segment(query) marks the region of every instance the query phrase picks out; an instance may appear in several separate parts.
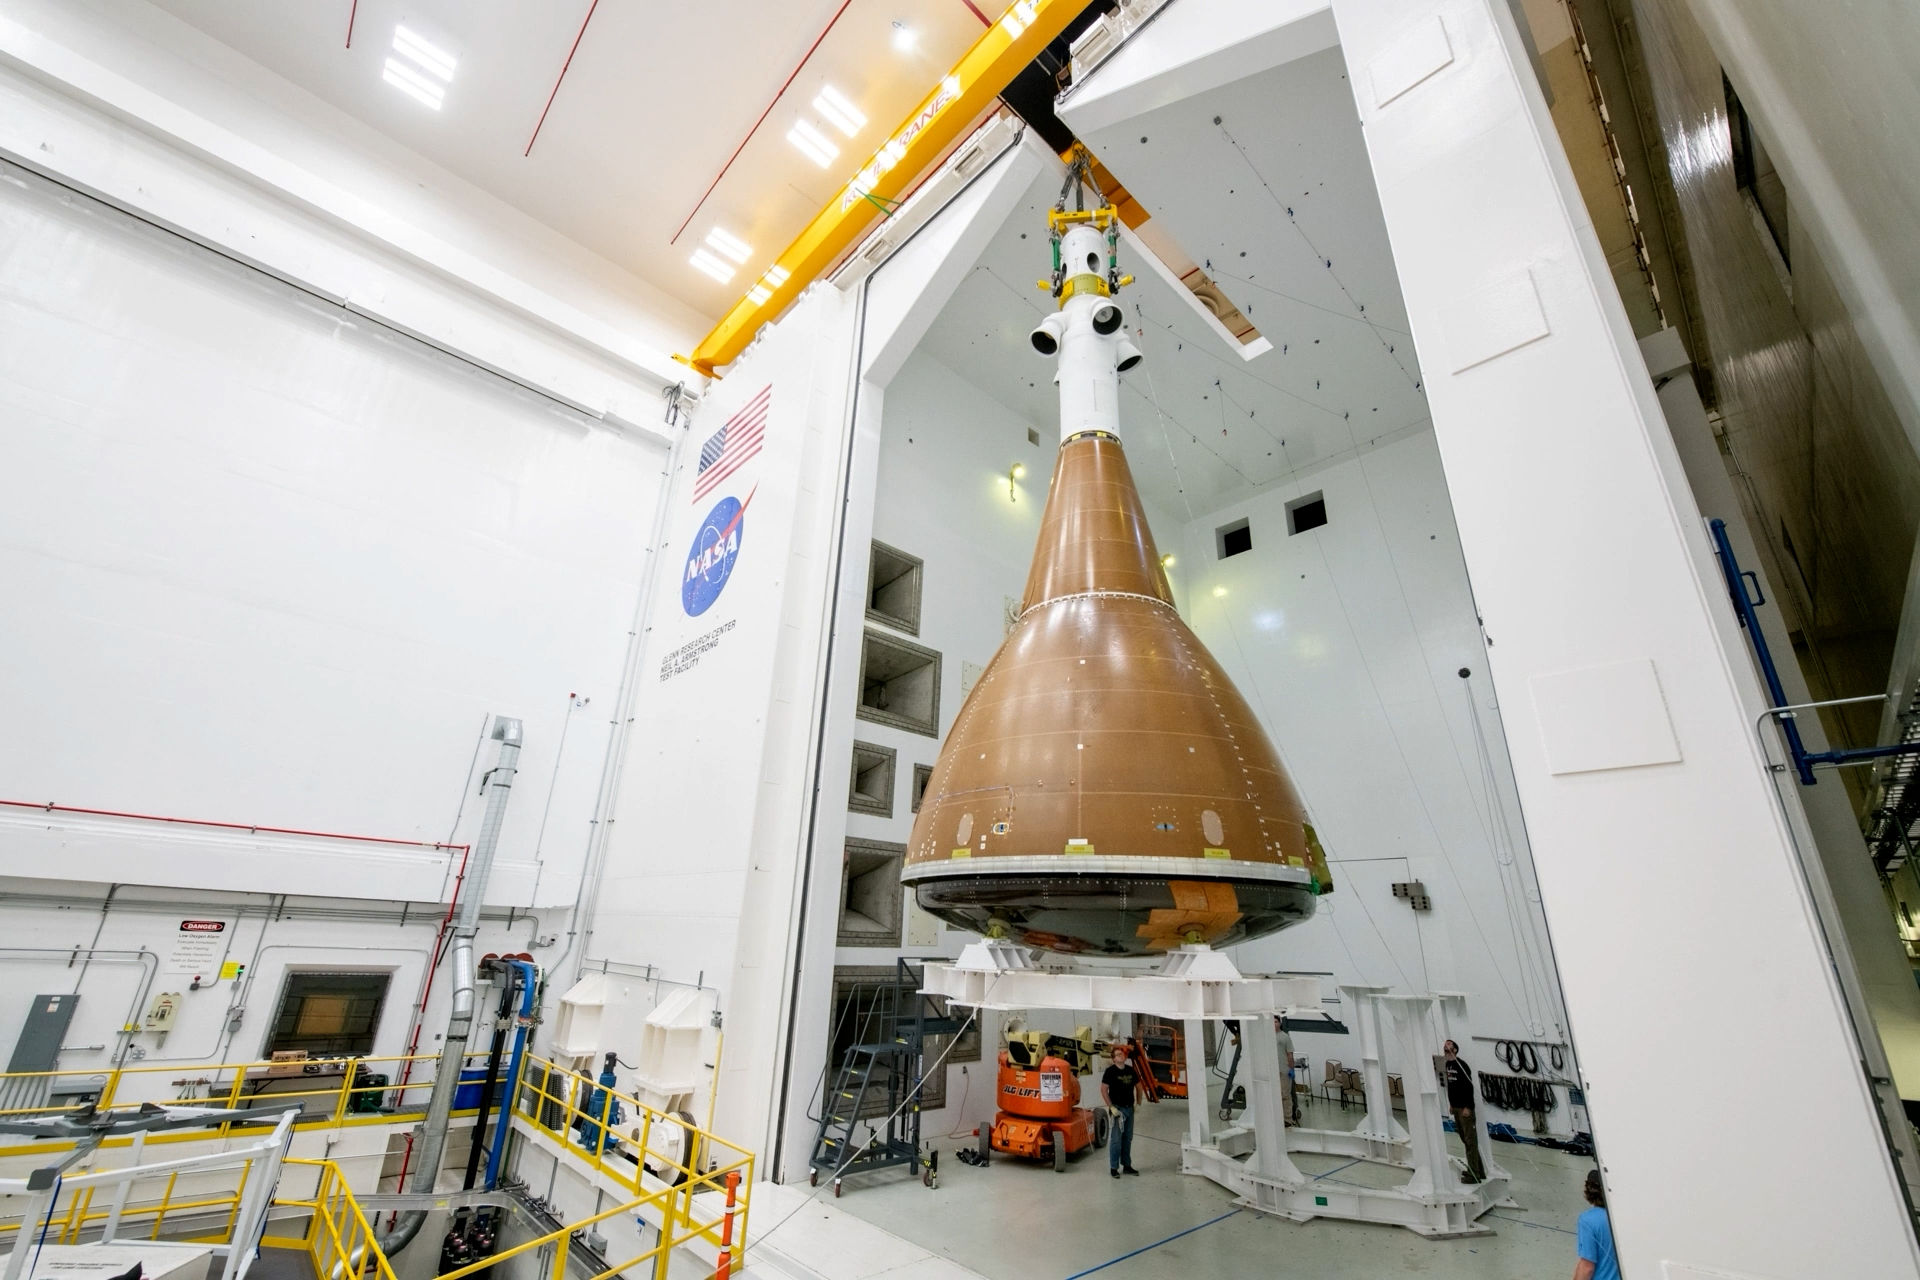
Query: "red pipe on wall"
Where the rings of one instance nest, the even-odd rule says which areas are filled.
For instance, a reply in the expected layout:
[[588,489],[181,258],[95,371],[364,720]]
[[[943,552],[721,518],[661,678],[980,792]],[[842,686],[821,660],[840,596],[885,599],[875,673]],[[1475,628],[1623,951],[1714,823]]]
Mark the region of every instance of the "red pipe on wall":
[[447,850],[468,850],[466,845],[249,824],[62,805],[52,802],[31,802],[0,800],[0,807],[36,810],[46,812],[109,817],[261,833],[292,835],[319,838]]

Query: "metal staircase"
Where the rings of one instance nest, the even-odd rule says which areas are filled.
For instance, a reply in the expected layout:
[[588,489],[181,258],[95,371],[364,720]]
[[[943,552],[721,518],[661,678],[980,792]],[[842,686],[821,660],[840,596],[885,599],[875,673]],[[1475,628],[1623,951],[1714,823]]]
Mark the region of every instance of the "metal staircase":
[[817,1186],[822,1177],[832,1179],[836,1197],[842,1192],[842,1178],[898,1165],[919,1165],[921,1142],[920,1092],[927,1038],[959,1033],[966,1020],[930,1015],[918,973],[901,958],[890,982],[863,984],[848,995],[853,1008],[860,1010],[853,1043],[845,1048],[830,1088],[824,1098],[811,1164],[810,1182]]

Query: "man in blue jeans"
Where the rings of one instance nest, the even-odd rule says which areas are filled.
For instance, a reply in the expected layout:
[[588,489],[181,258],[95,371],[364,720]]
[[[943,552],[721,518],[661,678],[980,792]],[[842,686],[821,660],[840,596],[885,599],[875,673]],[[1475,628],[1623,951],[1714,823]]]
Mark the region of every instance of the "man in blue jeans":
[[1593,1207],[1583,1212],[1577,1222],[1577,1260],[1572,1280],[1621,1280],[1600,1173],[1596,1168],[1588,1173],[1585,1185],[1585,1197]]
[[1111,1065],[1102,1073],[1101,1096],[1112,1116],[1109,1139],[1110,1177],[1118,1178],[1124,1174],[1138,1174],[1131,1164],[1131,1139],[1133,1131],[1135,1091],[1138,1077],[1136,1071],[1128,1061],[1125,1045],[1115,1044],[1111,1051]]

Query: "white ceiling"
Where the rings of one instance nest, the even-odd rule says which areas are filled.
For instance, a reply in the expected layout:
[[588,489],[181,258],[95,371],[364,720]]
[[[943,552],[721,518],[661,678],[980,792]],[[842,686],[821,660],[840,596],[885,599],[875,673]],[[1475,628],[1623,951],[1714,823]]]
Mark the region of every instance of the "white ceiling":
[[[1146,361],[1123,378],[1122,428],[1143,497],[1176,519],[1204,513],[1282,480],[1296,471],[1422,424],[1428,412],[1376,193],[1340,50],[1332,49],[1152,112],[1085,141],[1271,340],[1274,350],[1245,363],[1194,314],[1189,303],[1150,272],[1121,260],[1140,280],[1122,293]],[[1058,193],[1057,176],[1038,181],[934,325],[922,348],[1050,433],[1059,421],[1050,363],[1032,352],[1026,334],[1051,304],[1034,283],[1049,265],[1043,213]]]
[[[843,0],[706,0],[698,5],[626,0],[598,3],[530,157],[523,154],[593,0],[310,0],[301,4],[237,3],[232,0],[153,0],[164,10],[713,318],[728,309],[981,33],[983,25],[962,0],[853,0],[675,245],[674,234],[839,9]],[[429,109],[382,81],[396,25],[403,23],[459,59],[440,111]],[[689,267],[688,256],[716,223],[751,244],[754,254],[729,284],[719,284]],[[867,113],[869,124],[852,140],[838,134],[809,106],[824,83],[831,83]],[[841,153],[829,170],[808,161],[785,138],[797,117],[807,116],[840,144]],[[895,21],[914,32],[912,51],[894,48]]]

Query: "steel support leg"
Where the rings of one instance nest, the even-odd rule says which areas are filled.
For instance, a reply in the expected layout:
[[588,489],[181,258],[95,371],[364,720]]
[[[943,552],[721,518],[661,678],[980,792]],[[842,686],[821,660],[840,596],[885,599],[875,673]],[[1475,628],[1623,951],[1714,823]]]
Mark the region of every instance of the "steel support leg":
[[1210,1104],[1208,1098],[1208,1074],[1205,1062],[1205,1021],[1196,1019],[1183,1021],[1183,1036],[1189,1117],[1190,1122],[1189,1141],[1196,1147],[1207,1145],[1211,1138]]

